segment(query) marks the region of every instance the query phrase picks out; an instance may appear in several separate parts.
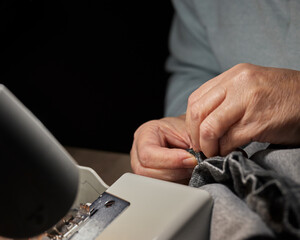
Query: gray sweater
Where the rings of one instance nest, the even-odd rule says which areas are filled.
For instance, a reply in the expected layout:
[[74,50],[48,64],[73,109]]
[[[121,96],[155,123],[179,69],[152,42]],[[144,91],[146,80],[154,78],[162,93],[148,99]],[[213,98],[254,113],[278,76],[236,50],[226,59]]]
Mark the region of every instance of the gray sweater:
[[[245,62],[265,66],[285,68],[300,70],[300,0],[174,0],[175,14],[170,36],[170,56],[167,62],[167,68],[172,74],[168,84],[165,106],[165,116],[176,116],[185,112],[188,96],[202,84],[212,78],[239,63]],[[223,159],[210,159],[202,162],[195,168],[191,182],[193,186],[198,186],[210,193],[214,200],[214,204],[211,221],[210,240],[275,239],[280,231],[270,225],[270,221],[266,221],[260,211],[265,212],[268,207],[257,204],[255,209],[251,204],[248,197],[241,197],[220,181],[211,180],[210,184],[202,184],[202,179],[213,179],[206,175],[217,171],[217,176],[225,174],[229,168],[224,165],[231,155]],[[248,154],[251,159],[268,173],[277,174],[283,179],[287,178],[296,183],[294,187],[284,189],[294,191],[296,197],[300,195],[300,148],[290,149],[264,149],[257,143],[252,143],[246,148],[252,150]],[[300,225],[294,230],[292,239],[299,239],[300,233]],[[219,169],[215,166],[207,166],[209,161],[225,167]],[[291,201],[297,205],[295,209],[300,207],[299,201]],[[253,178],[258,177],[255,172],[251,172]],[[265,204],[273,205],[272,199]],[[278,224],[279,229],[285,224]],[[283,232],[288,230],[283,226]],[[244,171],[249,169],[239,168]],[[272,209],[272,214],[277,210]],[[197,169],[205,169],[198,172]],[[286,205],[290,201],[284,201]],[[233,176],[231,172],[228,176]]]
[[239,63],[245,62],[264,66],[286,68],[300,70],[300,0],[173,0],[175,14],[170,36],[170,55],[166,67],[172,74],[168,84],[165,106],[165,116],[176,116],[185,113],[188,96],[203,83]]

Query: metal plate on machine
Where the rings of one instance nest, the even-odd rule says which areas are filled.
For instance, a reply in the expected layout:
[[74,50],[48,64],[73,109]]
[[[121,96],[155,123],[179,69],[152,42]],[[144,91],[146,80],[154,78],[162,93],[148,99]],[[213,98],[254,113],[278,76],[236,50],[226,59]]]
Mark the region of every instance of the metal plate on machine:
[[56,225],[52,230],[48,232],[48,237],[42,239],[44,240],[48,239],[53,240],[95,240],[106,227],[123,211],[130,205],[130,203],[117,197],[105,192],[97,199],[90,205],[82,205],[78,211],[73,216],[71,220],[62,219],[64,226],[60,226]]
[[90,216],[86,223],[80,228],[78,232],[73,235],[72,240],[92,240],[96,239],[99,235],[105,228],[108,225],[126,208],[129,206],[129,202],[125,201],[107,193],[105,193],[95,201],[91,206],[92,211]]

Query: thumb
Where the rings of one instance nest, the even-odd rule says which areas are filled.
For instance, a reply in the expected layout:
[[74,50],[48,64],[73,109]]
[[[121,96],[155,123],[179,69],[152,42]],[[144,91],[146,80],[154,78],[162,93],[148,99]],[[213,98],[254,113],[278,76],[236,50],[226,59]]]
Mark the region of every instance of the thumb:
[[184,149],[170,148],[163,147],[155,145],[148,145],[139,149],[137,154],[140,162],[143,167],[160,169],[164,169],[187,168],[191,168],[197,165],[197,161],[195,157],[190,153]]

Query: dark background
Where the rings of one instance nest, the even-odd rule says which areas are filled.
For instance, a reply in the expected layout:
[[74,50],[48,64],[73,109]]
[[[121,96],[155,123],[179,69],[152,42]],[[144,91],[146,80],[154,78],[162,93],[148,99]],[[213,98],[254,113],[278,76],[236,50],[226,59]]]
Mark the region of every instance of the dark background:
[[167,45],[169,29],[173,12],[170,0],[155,1],[91,0],[82,1],[74,0],[3,0],[0,6],[0,38],[1,43],[0,62],[1,66],[0,75],[0,82],[6,85],[44,124],[63,145],[121,152],[130,152],[134,132],[139,125],[149,120],[163,117],[163,102],[167,77],[164,66],[168,51]]

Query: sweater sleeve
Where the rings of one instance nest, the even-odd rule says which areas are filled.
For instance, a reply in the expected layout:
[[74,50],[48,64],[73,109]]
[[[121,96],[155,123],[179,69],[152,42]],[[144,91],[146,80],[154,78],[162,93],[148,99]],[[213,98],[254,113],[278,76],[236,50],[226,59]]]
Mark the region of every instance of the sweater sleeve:
[[166,64],[167,71],[171,73],[167,86],[165,102],[165,116],[176,116],[185,113],[189,95],[201,85],[207,81],[220,73],[218,62],[210,46],[205,26],[202,21],[200,12],[204,10],[200,0],[197,4],[192,0],[173,0],[173,4],[175,12],[171,29],[169,42],[170,54]]

